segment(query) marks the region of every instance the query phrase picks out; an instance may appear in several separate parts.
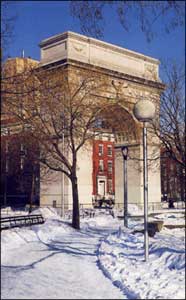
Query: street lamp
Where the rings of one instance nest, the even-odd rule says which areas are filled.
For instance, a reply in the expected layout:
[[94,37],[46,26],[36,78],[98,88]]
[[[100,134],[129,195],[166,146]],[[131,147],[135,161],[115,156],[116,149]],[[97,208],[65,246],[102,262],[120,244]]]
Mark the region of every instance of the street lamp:
[[143,175],[144,195],[144,239],[145,257],[145,261],[148,261],[149,255],[149,251],[148,230],[148,175],[147,154],[147,132],[146,123],[152,121],[152,120],[155,116],[155,106],[152,101],[146,100],[139,100],[134,106],[134,107],[133,111],[134,115],[138,121],[143,122]]
[[20,150],[20,167],[21,177],[20,188],[22,195],[25,193],[24,186],[24,167],[26,156],[26,150],[22,142],[21,141]]
[[123,168],[124,184],[124,226],[127,227],[128,227],[128,192],[127,185],[128,187],[127,180],[127,160],[128,152],[128,148],[127,146],[123,146],[121,147],[123,158]]
[[9,142],[6,138],[5,136],[5,176],[4,180],[5,178],[4,182],[5,186],[4,187],[4,205],[6,208],[7,204],[7,179],[8,175],[9,163]]
[[[65,187],[64,180],[65,180],[64,176],[64,172],[62,172],[62,183],[61,190],[62,188],[61,195],[61,217],[64,217],[65,213],[65,195],[64,191]],[[64,156],[65,146],[65,137],[64,133],[65,129],[65,116],[64,112],[61,113],[62,123],[62,152]],[[64,164],[63,167],[64,169]]]

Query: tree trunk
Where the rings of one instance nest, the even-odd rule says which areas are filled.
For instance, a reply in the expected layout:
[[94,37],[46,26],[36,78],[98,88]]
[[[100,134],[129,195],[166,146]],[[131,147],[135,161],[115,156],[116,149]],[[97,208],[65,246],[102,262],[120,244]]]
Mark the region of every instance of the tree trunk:
[[185,180],[184,171],[182,167],[180,167],[179,177],[180,183],[180,191],[181,201],[185,201]]
[[72,224],[73,228],[78,229],[80,229],[80,224],[79,207],[79,197],[78,193],[77,176],[75,175],[71,177],[72,187],[73,203],[73,207],[72,220]]
[[32,175],[31,191],[30,198],[29,209],[29,213],[33,212],[32,211],[33,200],[35,193],[35,170],[34,168]]

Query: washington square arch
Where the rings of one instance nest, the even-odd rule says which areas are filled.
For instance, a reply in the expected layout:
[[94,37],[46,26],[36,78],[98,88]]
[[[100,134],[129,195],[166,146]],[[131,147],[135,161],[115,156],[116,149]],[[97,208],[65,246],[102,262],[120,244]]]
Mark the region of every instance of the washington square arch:
[[[93,74],[100,86],[94,89],[94,101],[108,101],[98,115],[97,122],[93,128],[95,135],[79,150],[77,158],[77,170],[79,201],[80,207],[89,208],[94,207],[98,199],[110,199],[111,203],[122,207],[124,190],[123,183],[123,159],[120,146],[128,146],[128,202],[143,205],[143,162],[142,125],[133,115],[134,104],[141,99],[148,99],[156,105],[156,122],[158,122],[158,115],[160,99],[164,86],[159,77],[159,61],[148,56],[95,39],[71,32],[66,32],[46,39],[40,42],[41,60],[37,62],[29,58],[9,59],[16,63],[24,61],[35,64],[45,72],[52,69],[58,75],[64,67],[69,81],[78,81],[82,78],[87,78],[89,73]],[[72,209],[72,190],[71,183],[66,175],[55,171],[50,174],[50,182],[44,179],[39,182],[39,205],[44,206],[55,206],[64,210]],[[160,147],[157,139],[149,129],[148,132],[148,156],[149,160],[148,173],[149,205],[159,206],[161,201],[160,170]],[[62,146],[67,152],[67,144],[64,134]]]

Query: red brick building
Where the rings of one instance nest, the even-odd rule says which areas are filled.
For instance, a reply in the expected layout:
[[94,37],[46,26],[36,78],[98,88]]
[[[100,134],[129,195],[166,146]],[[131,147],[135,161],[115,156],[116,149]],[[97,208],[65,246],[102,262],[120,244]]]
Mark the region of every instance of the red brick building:
[[20,207],[30,203],[31,199],[31,193],[34,192],[34,198],[32,204],[39,204],[39,175],[40,171],[39,168],[39,164],[34,163],[34,152],[38,152],[38,148],[25,141],[21,133],[19,123],[12,119],[3,119],[2,117],[1,124],[1,181],[0,179],[1,188],[0,199],[1,207],[5,206],[9,206]]
[[102,202],[107,201],[114,202],[115,186],[115,161],[114,142],[110,134],[102,134],[99,138],[94,140],[93,143],[92,159],[93,163],[92,177],[93,189],[92,193],[93,195],[93,200],[97,200],[97,201],[101,200]]
[[183,169],[177,162],[170,157],[169,153],[164,150],[161,150],[161,186],[162,200],[168,200],[172,199],[175,201],[181,200],[184,201],[185,199],[185,173]]

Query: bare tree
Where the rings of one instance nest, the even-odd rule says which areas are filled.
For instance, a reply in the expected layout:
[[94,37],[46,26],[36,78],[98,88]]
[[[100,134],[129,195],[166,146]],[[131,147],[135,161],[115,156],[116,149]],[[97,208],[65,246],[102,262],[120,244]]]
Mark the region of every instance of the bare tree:
[[[161,98],[160,111],[160,125],[154,124],[155,133],[159,137],[161,144],[162,148],[168,153],[170,159],[174,160],[178,167],[180,171],[180,178],[181,190],[184,191],[185,179],[186,154],[185,147],[186,138],[185,129],[185,75],[184,64],[180,65],[173,63],[168,65],[164,65],[165,75],[166,73],[166,84],[167,88],[162,94]],[[183,194],[181,198],[184,198]]]
[[160,130],[155,132],[159,133],[159,137],[164,146],[170,154],[173,159],[182,166],[185,167],[185,75],[184,66],[182,65],[179,66],[175,64],[169,66],[165,66],[165,71],[167,76],[166,81],[167,89],[163,92],[161,97],[160,114]]
[[70,8],[72,16],[78,18],[80,22],[82,32],[97,38],[99,38],[103,36],[107,11],[108,8],[112,9],[112,13],[116,13],[119,22],[127,32],[131,28],[134,14],[135,14],[135,19],[138,21],[139,27],[146,37],[148,42],[152,40],[156,34],[154,27],[158,19],[162,25],[165,32],[168,33],[175,29],[176,27],[180,26],[184,26],[185,22],[185,1],[70,1]]
[[[14,115],[25,129],[29,131],[30,138],[39,146],[40,156],[35,158],[45,167],[53,171],[64,173],[70,180],[72,187],[73,208],[72,225],[75,229],[80,229],[77,168],[78,154],[81,148],[90,143],[97,133],[97,127],[96,123],[102,110],[109,106],[113,108],[107,97],[103,95],[103,91],[108,90],[108,78],[105,76],[97,76],[97,74],[91,71],[87,71],[80,73],[62,67],[59,69],[52,69],[46,70],[36,69],[34,74],[27,82],[24,80],[15,83],[18,92],[20,84],[21,94],[17,93],[10,97],[5,97],[6,106],[10,115]],[[65,147],[62,147],[64,141]]]

